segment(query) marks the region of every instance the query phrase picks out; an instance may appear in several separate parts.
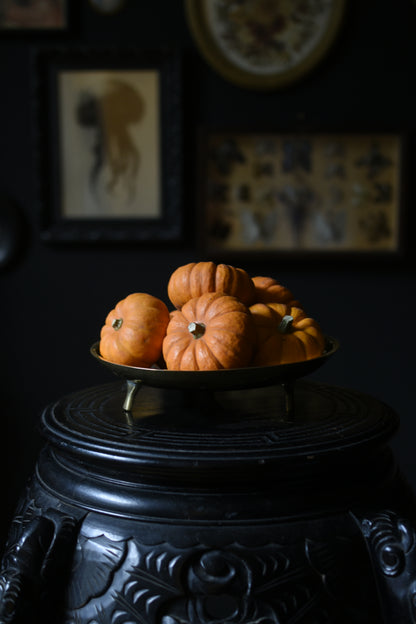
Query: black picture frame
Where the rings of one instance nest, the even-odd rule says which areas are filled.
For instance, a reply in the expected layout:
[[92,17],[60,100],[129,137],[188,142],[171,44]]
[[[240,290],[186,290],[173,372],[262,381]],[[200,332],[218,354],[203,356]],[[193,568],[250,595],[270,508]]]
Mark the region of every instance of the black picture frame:
[[326,261],[400,259],[405,255],[404,231],[408,138],[405,133],[397,130],[359,126],[341,129],[325,128],[244,129],[200,128],[198,136],[198,222],[197,226],[199,250],[206,256],[236,261],[241,258],[277,258]]
[[143,50],[136,48],[90,47],[61,47],[38,48],[34,53],[34,65],[37,139],[36,148],[41,240],[51,243],[134,243],[180,241],[183,233],[182,191],[181,61],[178,54],[169,50]]
[[23,3],[13,0],[6,2],[0,1],[0,31],[2,36],[7,35],[19,34],[23,33],[27,35],[31,33],[61,33],[68,30],[69,22],[70,3],[69,0],[49,0],[46,2],[42,0],[29,0]]

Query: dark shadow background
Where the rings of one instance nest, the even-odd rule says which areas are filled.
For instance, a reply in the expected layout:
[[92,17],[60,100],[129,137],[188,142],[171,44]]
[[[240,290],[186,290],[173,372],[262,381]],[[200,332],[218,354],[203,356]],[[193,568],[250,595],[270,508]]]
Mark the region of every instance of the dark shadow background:
[[[0,194],[12,199],[24,213],[27,234],[17,261],[0,271],[0,410],[2,421],[0,444],[1,470],[0,482],[2,506],[0,537],[2,546],[18,495],[32,471],[42,441],[36,428],[43,407],[71,391],[114,380],[110,373],[96,364],[88,349],[97,338],[106,315],[117,301],[133,291],[149,292],[167,301],[166,285],[170,274],[180,264],[203,259],[194,234],[197,199],[197,135],[199,127],[280,127],[292,129],[301,122],[313,127],[391,129],[403,132],[408,140],[408,164],[405,170],[405,254],[399,261],[320,261],[271,258],[263,262],[241,257],[237,263],[251,273],[275,276],[301,298],[311,315],[318,319],[326,332],[341,341],[341,351],[313,377],[322,381],[363,391],[391,405],[401,416],[401,430],[392,442],[398,459],[412,486],[416,487],[414,382],[416,344],[413,313],[415,309],[414,182],[416,167],[414,136],[416,101],[415,75],[416,59],[416,4],[410,0],[393,3],[388,0],[350,0],[341,33],[327,57],[312,73],[288,89],[263,94],[240,88],[225,81],[203,60],[191,37],[181,0],[154,0],[150,2],[127,1],[120,12],[111,16],[100,15],[86,2],[73,2],[69,32],[62,34],[24,33],[0,33]],[[40,241],[37,190],[49,181],[37,179],[37,156],[32,143],[34,102],[31,57],[36,46],[61,45],[67,48],[79,45],[134,45],[140,49],[171,48],[181,53],[183,65],[183,208],[186,236],[182,245],[90,246],[47,246]]]

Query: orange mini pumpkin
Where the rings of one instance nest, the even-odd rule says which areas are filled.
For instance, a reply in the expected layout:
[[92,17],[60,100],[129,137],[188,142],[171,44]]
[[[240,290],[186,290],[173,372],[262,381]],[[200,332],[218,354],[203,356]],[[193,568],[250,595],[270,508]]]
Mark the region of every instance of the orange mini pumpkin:
[[257,347],[252,363],[255,366],[277,365],[308,360],[322,355],[325,345],[325,338],[319,325],[314,319],[308,317],[302,309],[277,303],[257,303],[250,307],[257,333]]
[[255,342],[255,331],[252,317],[247,307],[240,301],[234,297],[220,293],[205,293],[198,297],[193,298],[184,304],[181,310],[176,310],[171,313],[171,318],[163,344],[163,355],[168,369],[188,371],[225,369],[243,367],[247,366],[251,359]]
[[296,300],[291,291],[276,280],[274,278],[261,276],[257,276],[252,278],[255,288],[255,301],[262,303],[282,303],[297,307],[301,307],[300,302]]
[[118,302],[114,309],[108,314],[100,335],[100,353],[103,358],[115,363],[132,366],[149,367],[160,359],[162,352],[162,344],[170,318],[169,310],[163,301],[147,293],[132,293],[122,300]]
[[181,309],[186,302],[193,298],[198,297],[207,292],[221,292],[235,297],[239,299],[246,305],[250,305],[255,302],[254,295],[254,285],[251,278],[245,270],[224,264],[216,264],[210,261],[206,262],[190,263],[177,268],[172,274],[168,283],[168,295],[171,302],[177,309]]

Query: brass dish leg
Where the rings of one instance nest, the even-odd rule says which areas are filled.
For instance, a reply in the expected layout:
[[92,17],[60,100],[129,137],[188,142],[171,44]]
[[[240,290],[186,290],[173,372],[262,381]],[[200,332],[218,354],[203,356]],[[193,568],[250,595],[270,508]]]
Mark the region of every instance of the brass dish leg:
[[138,391],[142,386],[141,380],[126,380],[127,390],[125,400],[123,406],[123,410],[130,412],[132,408],[135,397]]
[[287,382],[282,384],[284,390],[285,400],[285,418],[286,422],[294,422],[294,386],[292,382]]

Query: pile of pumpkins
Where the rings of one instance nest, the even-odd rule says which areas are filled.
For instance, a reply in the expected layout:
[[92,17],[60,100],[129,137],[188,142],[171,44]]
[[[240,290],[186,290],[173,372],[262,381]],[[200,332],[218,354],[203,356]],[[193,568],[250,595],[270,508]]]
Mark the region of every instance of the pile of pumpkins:
[[252,277],[243,269],[228,265],[211,262],[194,262],[179,267],[169,277],[167,293],[174,308],[171,312],[163,301],[147,293],[132,293],[122,300],[108,314],[100,334],[100,354],[105,360],[122,365],[150,368],[155,365],[161,368],[184,371],[213,370],[258,366],[278,365],[307,360],[322,355],[325,347],[325,337],[318,323],[307,315],[290,291],[271,277]]

